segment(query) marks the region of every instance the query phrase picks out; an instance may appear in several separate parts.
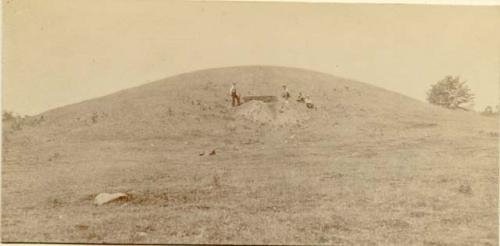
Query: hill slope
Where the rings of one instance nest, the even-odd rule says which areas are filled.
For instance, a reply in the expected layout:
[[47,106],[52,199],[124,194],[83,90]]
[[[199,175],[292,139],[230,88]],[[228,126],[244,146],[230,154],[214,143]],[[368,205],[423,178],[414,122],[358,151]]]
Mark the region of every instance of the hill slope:
[[[171,137],[175,134],[182,138],[190,137],[193,131],[201,131],[205,135],[215,137],[228,135],[228,125],[239,119],[234,113],[240,109],[231,108],[227,92],[232,82],[237,82],[239,91],[243,96],[252,95],[270,95],[279,96],[282,84],[288,85],[293,96],[287,108],[300,115],[307,111],[307,117],[299,117],[298,121],[308,120],[304,127],[321,127],[320,135],[329,134],[338,134],[352,137],[353,131],[372,131],[380,127],[411,127],[415,124],[446,124],[458,120],[469,128],[488,120],[471,113],[447,111],[392,92],[361,83],[335,77],[330,75],[298,69],[254,66],[255,67],[237,67],[207,70],[184,74],[135,88],[126,90],[104,97],[56,109],[43,114],[45,120],[38,129],[45,131],[52,129],[57,131],[57,135],[65,135],[69,138],[100,140],[121,138],[144,139],[166,137]],[[314,111],[306,110],[304,106],[294,101],[299,91],[311,97],[319,110]],[[282,103],[277,107],[283,107]]]
[[[362,83],[301,69],[261,66],[247,66],[205,70],[176,76],[100,98],[52,110],[27,120],[21,130],[4,129],[3,202],[3,241],[146,243],[182,243],[349,244],[440,244],[460,242],[497,244],[496,214],[498,173],[497,119],[482,117],[474,113],[449,111],[388,91]],[[227,93],[232,82],[237,82],[239,92],[244,96],[279,96],[282,84],[288,85],[292,100],[267,103],[252,101],[232,108]],[[91,200],[98,192],[127,192],[131,197],[127,202],[94,208]],[[298,92],[310,95],[317,108],[312,110],[295,101]],[[216,156],[206,154],[215,148]]]

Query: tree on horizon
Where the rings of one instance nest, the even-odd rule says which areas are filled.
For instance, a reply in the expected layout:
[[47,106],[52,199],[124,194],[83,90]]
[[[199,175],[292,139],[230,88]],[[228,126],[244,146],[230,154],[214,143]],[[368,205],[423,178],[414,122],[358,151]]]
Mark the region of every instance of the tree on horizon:
[[436,105],[450,109],[460,109],[469,110],[466,108],[461,105],[473,103],[474,99],[474,96],[470,89],[466,84],[466,81],[460,81],[460,76],[446,76],[445,78],[433,84],[427,93],[427,101],[432,104]]

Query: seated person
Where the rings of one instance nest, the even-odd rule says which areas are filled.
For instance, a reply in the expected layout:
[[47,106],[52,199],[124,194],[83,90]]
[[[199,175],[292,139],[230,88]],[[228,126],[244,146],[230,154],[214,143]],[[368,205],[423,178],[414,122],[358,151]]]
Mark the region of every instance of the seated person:
[[313,105],[312,101],[308,95],[305,100],[306,106],[306,107],[310,109],[314,108],[314,103]]
[[305,102],[305,98],[301,92],[300,91],[297,99],[297,102],[304,103]]

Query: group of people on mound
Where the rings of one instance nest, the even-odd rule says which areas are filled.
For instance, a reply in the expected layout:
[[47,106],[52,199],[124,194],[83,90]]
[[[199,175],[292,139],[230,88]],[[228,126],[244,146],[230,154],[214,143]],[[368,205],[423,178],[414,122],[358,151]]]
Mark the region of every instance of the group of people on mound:
[[[240,96],[237,92],[236,88],[236,84],[237,83],[233,82],[229,92],[230,96],[231,94],[232,105],[233,107],[242,105],[241,104],[240,100]],[[298,97],[296,101],[300,103],[305,103],[306,107],[310,109],[314,109],[314,103],[313,105],[312,101],[309,96],[304,96],[300,91]],[[291,96],[286,85],[282,85],[283,90],[280,97],[284,98],[288,103],[288,100]]]
[[[305,96],[301,93],[303,92],[299,92],[298,97],[296,101],[300,103],[305,103],[307,108],[311,108],[310,109],[314,108],[314,103],[313,105],[312,101],[309,96]],[[283,85],[283,91],[281,95],[287,102],[290,97],[291,97],[287,87],[286,85]]]

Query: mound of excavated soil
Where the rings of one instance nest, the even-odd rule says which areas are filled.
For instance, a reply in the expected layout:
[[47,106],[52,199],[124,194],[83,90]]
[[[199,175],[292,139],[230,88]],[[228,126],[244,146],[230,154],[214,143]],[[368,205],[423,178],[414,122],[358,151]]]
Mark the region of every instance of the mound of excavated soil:
[[253,100],[241,105],[236,112],[236,116],[257,123],[261,123],[275,125],[286,125],[297,124],[309,119],[309,116],[306,108],[304,104],[282,101],[268,103],[255,100]]

